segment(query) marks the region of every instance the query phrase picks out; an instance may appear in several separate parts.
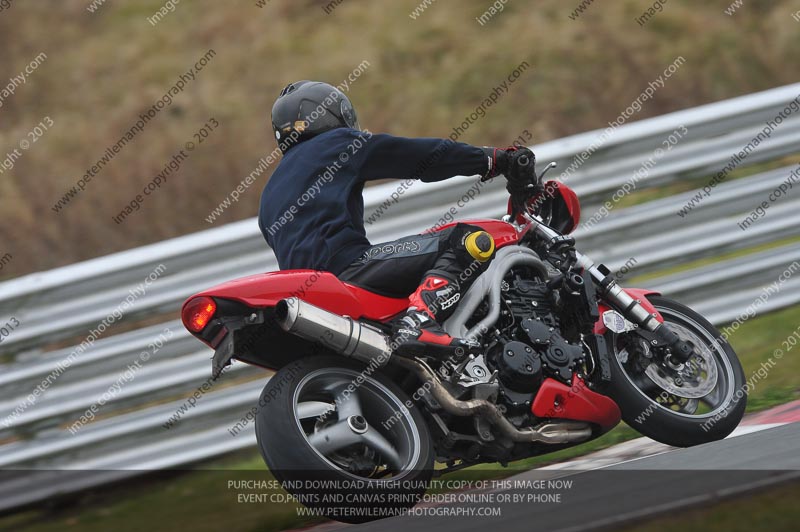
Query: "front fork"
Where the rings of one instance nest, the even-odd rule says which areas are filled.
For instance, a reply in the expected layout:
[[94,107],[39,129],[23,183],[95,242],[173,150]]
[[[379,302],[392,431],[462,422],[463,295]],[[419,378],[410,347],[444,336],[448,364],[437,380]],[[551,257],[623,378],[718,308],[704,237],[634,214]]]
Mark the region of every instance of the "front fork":
[[664,349],[664,355],[670,358],[672,362],[679,364],[688,361],[694,352],[693,345],[683,340],[663,322],[658,320],[657,314],[649,312],[644,306],[625,291],[616,281],[604,265],[596,265],[586,256],[576,252],[577,258],[577,265],[587,270],[597,286],[599,293],[607,303],[629,321],[635,324],[652,335],[651,343],[653,347],[660,347]]
[[[688,342],[681,340],[675,332],[662,322],[658,320],[657,314],[651,314],[642,304],[627,293],[616,281],[604,265],[597,265],[587,256],[575,251],[576,265],[588,271],[597,288],[599,295],[613,308],[625,318],[650,334],[652,347],[660,347],[664,349],[664,354],[672,359],[676,363],[686,362],[694,352],[692,344]],[[531,222],[533,231],[546,242],[553,242],[564,238],[561,234],[529,215],[523,215]]]

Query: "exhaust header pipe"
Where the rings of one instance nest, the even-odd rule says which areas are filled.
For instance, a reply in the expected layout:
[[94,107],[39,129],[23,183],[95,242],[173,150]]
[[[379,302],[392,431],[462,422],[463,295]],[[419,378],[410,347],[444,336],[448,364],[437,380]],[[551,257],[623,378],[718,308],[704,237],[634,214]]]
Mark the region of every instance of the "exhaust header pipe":
[[561,444],[589,440],[592,435],[592,430],[586,423],[570,421],[552,421],[533,428],[519,429],[509,421],[496,405],[484,399],[458,400],[447,390],[433,370],[418,361],[399,357],[395,357],[397,363],[413,372],[424,382],[428,383],[430,392],[443,409],[454,416],[480,416],[496,427],[498,431],[514,442],[531,443]]
[[391,357],[392,353],[388,336],[379,330],[346,316],[341,316],[294,297],[280,300],[275,308],[277,322],[283,330],[309,341],[323,345],[337,353],[378,367],[386,364]]

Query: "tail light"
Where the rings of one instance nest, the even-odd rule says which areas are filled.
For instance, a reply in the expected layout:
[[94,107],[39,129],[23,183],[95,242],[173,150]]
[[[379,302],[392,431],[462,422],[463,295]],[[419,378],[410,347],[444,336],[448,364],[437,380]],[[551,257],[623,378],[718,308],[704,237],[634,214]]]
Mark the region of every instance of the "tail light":
[[184,305],[181,316],[184,326],[191,332],[196,333],[200,333],[206,326],[213,317],[217,308],[215,301],[211,298],[206,296],[200,296],[192,299]]

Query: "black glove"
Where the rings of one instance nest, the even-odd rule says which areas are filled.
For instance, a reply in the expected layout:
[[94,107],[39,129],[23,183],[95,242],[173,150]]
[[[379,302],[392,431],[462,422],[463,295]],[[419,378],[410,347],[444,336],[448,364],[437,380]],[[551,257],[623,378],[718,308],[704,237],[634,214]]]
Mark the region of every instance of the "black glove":
[[512,202],[512,212],[516,214],[524,210],[526,201],[536,193],[540,187],[540,183],[535,171],[535,155],[530,149],[522,147],[512,147],[504,150],[493,148],[484,148],[486,155],[491,156],[489,173],[485,176],[483,180],[493,177],[498,174],[504,174],[507,179],[506,188],[510,195]]
[[485,146],[481,148],[484,152],[488,161],[488,171],[481,179],[481,181],[486,181],[498,175],[506,173],[508,169],[509,153],[517,149],[514,147],[504,149]]
[[507,152],[507,169],[504,173],[508,181],[507,190],[512,193],[512,189],[515,191],[523,191],[527,189],[528,185],[538,185],[538,180],[535,171],[535,156],[531,150],[527,148],[519,148],[511,152]]
[[481,180],[486,180],[501,174],[505,175],[510,182],[529,184],[536,184],[536,177],[534,168],[535,164],[535,157],[532,151],[527,148],[523,148],[511,147],[504,149],[489,147],[482,148],[488,159],[489,163],[489,169]]

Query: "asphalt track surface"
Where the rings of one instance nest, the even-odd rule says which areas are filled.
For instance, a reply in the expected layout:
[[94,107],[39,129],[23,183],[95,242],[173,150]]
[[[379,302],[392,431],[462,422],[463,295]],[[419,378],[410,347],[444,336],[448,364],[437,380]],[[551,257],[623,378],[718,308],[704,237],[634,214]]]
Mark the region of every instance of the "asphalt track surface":
[[[572,487],[557,489],[496,489],[470,493],[471,502],[419,505],[414,509],[418,514],[395,517],[356,526],[330,523],[312,528],[316,531],[350,528],[359,532],[458,531],[484,532],[488,530],[518,531],[570,531],[617,529],[623,524],[646,520],[654,516],[711,503],[730,497],[756,492],[773,485],[800,482],[800,423],[793,422],[687,449],[670,449],[656,454],[587,471],[563,469],[534,470],[512,477],[512,481],[572,480]],[[525,499],[535,491],[540,494],[559,495],[557,502],[521,502],[497,503],[497,498],[517,495],[517,499]],[[469,508],[499,508],[501,515],[481,516]],[[494,503],[479,502],[480,495],[494,492]]]

